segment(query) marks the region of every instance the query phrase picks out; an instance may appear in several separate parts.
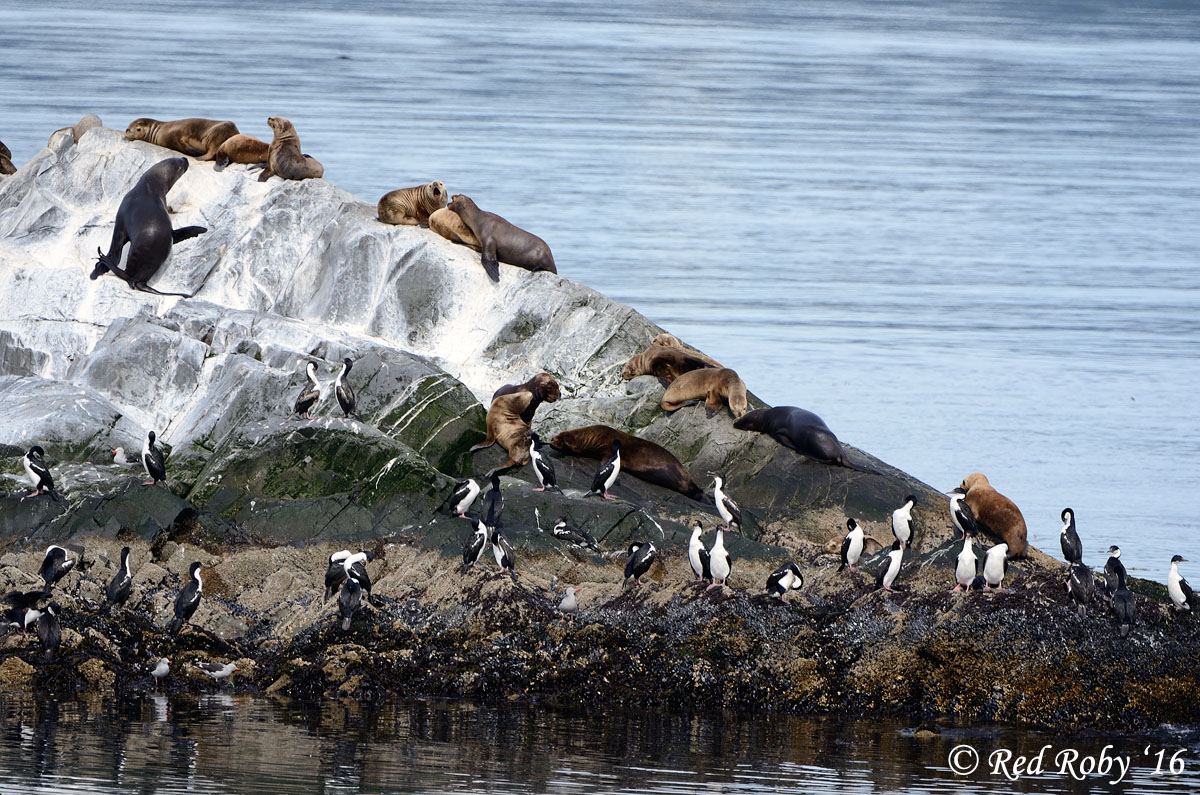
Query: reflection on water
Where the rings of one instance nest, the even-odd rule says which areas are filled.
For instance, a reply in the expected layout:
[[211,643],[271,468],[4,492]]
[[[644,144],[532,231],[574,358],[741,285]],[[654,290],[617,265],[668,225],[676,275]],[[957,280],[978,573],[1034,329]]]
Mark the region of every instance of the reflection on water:
[[[1067,737],[1001,730],[949,731],[925,740],[893,721],[834,721],[796,718],[746,719],[623,712],[608,716],[556,712],[534,707],[488,707],[446,702],[400,702],[369,711],[347,702],[300,705],[216,693],[196,700],[158,696],[120,704],[98,701],[66,703],[0,700],[0,790],[6,793],[85,791],[94,792],[554,792],[922,792],[1084,792],[1106,780],[1094,777],[1079,783],[1059,774],[1051,756],[1067,748],[1083,754],[1134,755],[1127,791],[1194,792],[1200,785],[1200,733],[1162,733],[1153,738]],[[986,755],[999,748],[1030,755],[1050,743],[1043,775],[1011,783],[980,771],[965,777],[954,776],[947,767],[950,749],[965,744]],[[1142,754],[1149,743],[1153,751],[1185,749],[1182,775],[1151,777],[1155,758]]]

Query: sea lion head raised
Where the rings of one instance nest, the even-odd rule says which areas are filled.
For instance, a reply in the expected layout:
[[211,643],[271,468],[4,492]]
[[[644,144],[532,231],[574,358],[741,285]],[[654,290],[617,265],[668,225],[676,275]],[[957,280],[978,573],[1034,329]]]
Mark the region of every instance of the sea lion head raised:
[[552,375],[546,372],[542,372],[534,376],[528,383],[530,389],[538,400],[550,403],[556,402],[561,396],[560,386]]
[[976,472],[969,475],[963,480],[960,487],[966,492],[970,491],[972,487],[976,486],[991,487],[989,480],[983,473]]
[[461,194],[451,196],[451,200],[448,208],[456,213],[461,215],[463,212],[478,211],[476,203],[468,196]]

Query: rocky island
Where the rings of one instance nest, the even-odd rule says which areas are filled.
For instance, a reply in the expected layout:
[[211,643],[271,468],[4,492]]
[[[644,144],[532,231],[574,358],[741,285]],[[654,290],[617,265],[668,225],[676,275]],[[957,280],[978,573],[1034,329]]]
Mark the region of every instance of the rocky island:
[[[81,562],[54,587],[64,636],[57,657],[47,662],[34,634],[0,635],[0,689],[63,695],[213,687],[195,661],[235,662],[234,688],[286,696],[382,700],[393,694],[792,712],[899,715],[925,721],[984,721],[1121,730],[1200,720],[1196,619],[1172,612],[1163,585],[1134,579],[1137,620],[1129,637],[1120,637],[1098,597],[1081,618],[1066,596],[1064,564],[1035,550],[1011,564],[1002,592],[951,593],[957,548],[944,494],[853,447],[846,449],[868,472],[816,463],[760,434],[736,430],[726,409],[707,418],[703,403],[664,413],[658,378],[622,378],[622,366],[663,330],[632,310],[562,276],[501,266],[498,284],[487,277],[475,252],[419,227],[383,225],[371,205],[322,180],[258,182],[256,173],[194,161],[167,196],[173,226],[200,225],[209,231],[175,246],[154,285],[195,296],[186,300],[137,292],[112,276],[88,280],[97,249],[107,245],[120,199],[147,168],[174,153],[97,126],[75,142],[68,131],[0,184],[0,465],[0,589],[39,590],[41,557],[49,544],[73,544]],[[686,556],[691,522],[700,519],[708,539],[719,523],[714,506],[628,476],[620,478],[612,501],[586,496],[598,462],[587,458],[554,458],[562,492],[539,492],[529,466],[503,475],[504,531],[515,551],[515,577],[484,564],[462,572],[461,551],[473,528],[442,505],[454,481],[486,472],[506,460],[499,446],[474,453],[495,388],[552,373],[563,395],[538,409],[532,427],[544,440],[571,428],[603,422],[673,452],[705,489],[718,469],[748,515],[740,534],[725,535],[733,563],[728,588],[697,588]],[[849,516],[885,546],[891,543],[890,514],[915,494],[915,537],[894,593],[874,590],[881,552],[840,573],[838,546]],[[322,584],[330,553],[343,547],[368,550],[373,592],[346,632]],[[352,358],[358,417],[345,418],[326,393],[309,420],[290,415],[311,361],[327,389],[345,357]],[[144,486],[141,467],[114,463],[113,448],[136,454],[152,429],[167,457],[167,485]],[[203,600],[177,637],[165,632],[192,561],[204,566]],[[34,444],[43,447],[62,499],[29,496],[20,457]],[[103,596],[125,546],[131,547],[132,594],[124,607],[107,609]],[[764,594],[767,575],[786,561],[796,561],[805,583],[784,602]],[[625,549],[650,540],[660,553],[641,585],[624,583]],[[561,516],[597,539],[600,551],[567,546],[548,531]],[[578,588],[579,613],[566,623],[555,609],[566,587]],[[148,673],[159,656],[174,660],[171,675],[157,683]]]

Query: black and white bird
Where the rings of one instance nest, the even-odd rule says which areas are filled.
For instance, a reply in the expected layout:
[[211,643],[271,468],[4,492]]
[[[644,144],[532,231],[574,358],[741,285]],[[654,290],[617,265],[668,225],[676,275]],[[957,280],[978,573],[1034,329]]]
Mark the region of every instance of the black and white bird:
[[731,558],[724,545],[723,528],[718,527],[714,543],[709,552],[710,557],[709,566],[712,582],[706,590],[724,586],[731,571]]
[[727,529],[731,529],[735,525],[740,531],[742,527],[742,511],[736,502],[724,490],[725,479],[723,474],[718,472],[711,472],[710,475],[714,478],[713,495],[714,503],[719,514]]
[[463,572],[477,564],[481,558],[488,544],[490,532],[483,520],[478,518],[472,518],[475,530],[472,535],[468,537],[463,547]]
[[1123,566],[1116,571],[1117,583],[1112,598],[1111,607],[1114,614],[1122,637],[1128,636],[1134,622],[1136,613],[1133,593],[1126,586],[1127,576]]
[[551,459],[540,450],[541,441],[537,434],[532,433],[529,452],[532,466],[540,486],[534,491],[545,491],[551,489],[561,492],[557,484],[556,475]]
[[1088,603],[1091,599],[1095,589],[1094,577],[1091,568],[1083,564],[1071,564],[1067,584],[1067,591],[1076,606],[1077,614],[1081,617],[1086,617]]
[[1190,610],[1194,594],[1188,582],[1183,578],[1178,569],[1178,563],[1187,562],[1185,558],[1177,554],[1172,557],[1167,582],[1168,593],[1175,609],[1180,610]]
[[44,451],[42,447],[35,445],[29,449],[22,459],[22,463],[29,481],[34,490],[25,496],[28,497],[36,496],[45,493],[56,499],[62,500],[55,490],[52,476],[44,460]]
[[57,545],[50,545],[46,551],[39,572],[45,583],[43,593],[48,596],[53,586],[75,567],[79,559],[70,557],[67,549]]
[[848,531],[843,540],[841,547],[841,564],[838,570],[839,572],[848,567],[852,573],[856,571],[855,567],[863,552],[865,540],[864,532],[854,518],[848,518],[846,524]]
[[489,490],[484,495],[481,510],[481,517],[486,525],[493,529],[499,527],[503,510],[503,497],[500,485],[500,475],[498,471],[494,471],[488,475],[491,483]]
[[578,589],[574,587],[568,587],[564,596],[557,607],[557,611],[565,618],[570,618],[573,624],[574,615],[578,612],[579,608],[576,596]]
[[978,527],[973,511],[965,500],[965,490],[960,487],[948,493],[950,500],[950,513],[953,525],[956,531],[956,538],[961,538],[968,535],[974,537],[978,535]]
[[876,589],[891,590],[899,575],[903,560],[904,548],[900,540],[896,540],[893,544],[878,572],[876,578]]
[[899,508],[892,512],[891,519],[892,527],[895,538],[900,542],[901,548],[906,549],[912,543],[914,524],[911,512],[916,502],[915,496],[910,495],[905,497],[905,503]]
[[321,397],[322,386],[317,377],[317,364],[311,361],[307,363],[306,371],[309,382],[298,396],[294,404],[293,412],[308,420],[317,419],[311,414],[311,410]]
[[1124,564],[1120,561],[1121,551],[1118,546],[1112,545],[1109,549],[1109,556],[1104,567],[1105,577],[1105,586],[1104,597],[1106,601],[1110,601],[1115,593],[1119,580],[1127,576]]
[[346,419],[355,414],[356,402],[356,397],[353,390],[346,379],[352,367],[352,361],[348,356],[343,359],[343,365],[335,380],[334,387],[334,393]]
[[606,499],[614,499],[609,492],[617,480],[621,469],[620,446],[619,441],[613,440],[611,452],[608,458],[602,462],[593,479],[590,491],[584,496],[589,496],[597,493]]
[[363,588],[355,578],[347,577],[343,583],[339,592],[338,599],[339,613],[342,619],[342,631],[350,631],[353,616],[360,606]]
[[349,556],[343,560],[343,565],[347,579],[355,579],[366,594],[369,603],[372,589],[372,584],[365,564],[373,559],[370,552],[360,551]]
[[156,437],[155,432],[150,430],[145,439],[141,455],[141,461],[149,479],[143,482],[143,485],[153,485],[157,483],[166,481],[165,463],[161,452],[155,444]]
[[1003,580],[1007,571],[1007,561],[1008,547],[1007,543],[999,543],[987,550],[983,568],[983,573],[986,583],[986,590],[1001,590]]
[[46,594],[41,590],[25,592],[17,591],[8,592],[3,599],[10,605],[4,614],[4,620],[8,626],[18,629],[23,635],[27,632],[30,625],[35,623],[42,613],[41,602],[47,598]]
[[587,548],[597,552],[602,551],[594,538],[586,531],[567,524],[565,518],[560,518],[553,527],[551,532],[554,537],[576,547]]
[[491,537],[493,554],[502,572],[507,571],[515,575],[515,556],[512,548],[507,539],[499,529],[493,528]]
[[964,537],[963,547],[957,557],[955,572],[956,585],[952,591],[968,590],[977,573],[977,556],[973,549],[974,537],[969,534]]
[[470,478],[456,483],[451,492],[443,503],[443,507],[448,503],[453,514],[460,518],[465,518],[469,509],[481,492],[481,488],[475,480]]
[[697,581],[701,583],[712,578],[710,567],[710,555],[701,538],[703,530],[700,520],[694,520],[692,524],[692,534],[689,542],[688,555],[690,565]]
[[51,601],[37,619],[36,628],[39,639],[45,652],[45,660],[48,662],[52,661],[61,643],[61,627],[58,615],[62,609],[55,603]]
[[799,590],[805,584],[802,575],[797,565],[793,562],[788,562],[770,574],[767,580],[767,590],[769,594],[778,597],[781,601],[785,601],[785,597],[789,590]]
[[1060,535],[1060,543],[1064,558],[1068,564],[1081,564],[1083,553],[1082,543],[1077,533],[1074,513],[1071,508],[1064,508],[1061,513],[1063,525]]
[[223,664],[211,661],[201,661],[197,660],[193,664],[196,668],[206,675],[212,678],[216,682],[221,683],[226,680],[235,672],[239,670],[235,663],[231,662]]
[[127,546],[122,548],[120,565],[109,585],[106,592],[106,603],[110,605],[123,605],[130,595],[132,583],[132,578],[129,563],[131,548]]
[[150,675],[154,680],[155,689],[157,689],[158,683],[168,675],[170,670],[170,660],[164,657],[158,659],[150,670]]
[[170,633],[174,635],[178,634],[184,623],[193,616],[201,600],[203,583],[200,575],[201,563],[197,561],[190,565],[188,582],[183,586],[178,594],[174,604],[174,617],[169,628]]
[[638,586],[642,584],[641,579],[650,569],[656,557],[656,550],[652,542],[635,542],[628,547],[627,554],[627,563],[625,569],[625,579],[622,587],[627,587],[630,579],[634,579]]
[[344,549],[333,553],[329,557],[329,564],[325,576],[325,599],[329,598],[336,592],[347,577],[344,561],[352,554],[349,550]]

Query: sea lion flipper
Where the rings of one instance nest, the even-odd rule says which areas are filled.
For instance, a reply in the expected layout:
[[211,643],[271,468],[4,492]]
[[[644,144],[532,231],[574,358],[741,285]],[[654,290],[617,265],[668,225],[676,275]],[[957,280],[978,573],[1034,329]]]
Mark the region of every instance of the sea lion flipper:
[[498,260],[493,256],[490,257],[486,252],[482,256],[481,263],[485,271],[491,280],[498,283],[500,279],[499,276]]
[[172,230],[172,240],[173,244],[195,237],[208,231],[206,227],[198,226],[188,226]]
[[258,180],[260,182],[266,182],[273,173],[271,168],[269,164],[264,167],[263,173],[259,175]]

